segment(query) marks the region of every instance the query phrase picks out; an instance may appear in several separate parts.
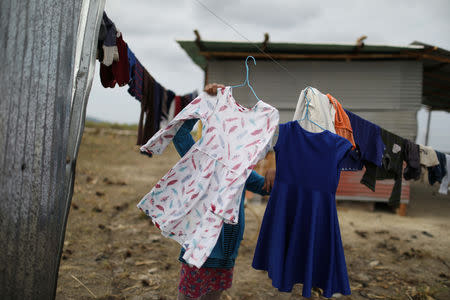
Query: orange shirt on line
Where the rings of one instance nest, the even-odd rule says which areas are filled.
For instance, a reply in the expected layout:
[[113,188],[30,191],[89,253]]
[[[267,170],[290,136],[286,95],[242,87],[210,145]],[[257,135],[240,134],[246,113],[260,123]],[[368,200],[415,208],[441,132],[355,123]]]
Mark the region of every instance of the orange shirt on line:
[[340,103],[332,95],[328,94],[327,95],[327,96],[330,102],[334,107],[336,111],[335,118],[335,126],[336,134],[345,138],[350,141],[353,146],[354,150],[356,146],[354,140],[352,127],[348,116]]

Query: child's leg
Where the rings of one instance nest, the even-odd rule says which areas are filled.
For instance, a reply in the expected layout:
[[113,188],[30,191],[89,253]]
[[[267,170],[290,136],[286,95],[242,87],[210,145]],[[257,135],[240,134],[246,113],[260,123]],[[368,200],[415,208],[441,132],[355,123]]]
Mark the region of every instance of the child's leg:
[[199,299],[201,300],[219,300],[223,291],[221,290],[215,290],[217,291],[212,291],[204,295]]
[[[199,298],[191,298],[186,296],[179,291],[178,294],[177,300],[196,300],[203,299],[203,297]],[[217,299],[219,299],[218,297]]]

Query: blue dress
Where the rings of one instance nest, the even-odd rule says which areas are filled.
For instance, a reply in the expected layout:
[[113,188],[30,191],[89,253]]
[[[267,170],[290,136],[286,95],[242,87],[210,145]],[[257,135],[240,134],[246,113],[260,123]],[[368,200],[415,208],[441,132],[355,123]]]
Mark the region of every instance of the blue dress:
[[270,199],[265,212],[252,265],[257,270],[267,270],[273,286],[284,292],[291,292],[293,285],[297,283],[303,283],[303,297],[311,297],[311,287],[323,288],[325,297],[331,297],[333,293],[350,294],[350,290],[336,207],[335,196],[340,174],[339,164],[353,145],[347,140],[329,131],[312,133],[303,129],[296,120],[279,125],[279,138],[274,148],[276,155],[276,176]]

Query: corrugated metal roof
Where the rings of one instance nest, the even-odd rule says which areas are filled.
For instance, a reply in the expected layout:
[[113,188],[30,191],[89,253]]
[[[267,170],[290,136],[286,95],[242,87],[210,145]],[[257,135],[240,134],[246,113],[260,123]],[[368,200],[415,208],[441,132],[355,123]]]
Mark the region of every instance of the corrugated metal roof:
[[[423,46],[418,45],[404,46],[382,45],[365,45],[360,48],[353,44],[322,44],[300,43],[268,43],[264,51],[269,54],[345,54],[357,52],[367,54],[399,54],[406,51],[413,51],[422,50]],[[213,53],[229,52],[233,53],[246,53],[259,52],[259,49],[264,48],[263,43],[236,42],[222,41],[177,41],[180,45],[197,65],[204,69],[207,64],[207,60],[202,53],[208,52]]]

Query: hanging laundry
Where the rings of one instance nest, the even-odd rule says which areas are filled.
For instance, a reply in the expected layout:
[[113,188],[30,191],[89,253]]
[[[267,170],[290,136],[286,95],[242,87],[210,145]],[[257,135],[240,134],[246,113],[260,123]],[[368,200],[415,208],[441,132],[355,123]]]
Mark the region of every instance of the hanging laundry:
[[338,100],[335,99],[332,95],[328,94],[327,95],[328,99],[335,109],[336,113],[335,114],[335,122],[334,122],[336,133],[337,134],[345,138],[351,142],[354,150],[355,147],[356,149],[355,140],[354,142],[353,132],[352,128],[351,123],[347,114]]
[[131,81],[134,81],[134,75],[136,62],[136,58],[134,54],[129,48],[127,45],[127,54],[129,65],[129,77],[130,79],[128,84],[129,84],[130,87]]
[[132,74],[130,78],[128,93],[134,97],[139,101],[142,101],[143,97],[143,89],[144,73],[144,69],[145,69],[137,58],[135,58],[135,62],[134,67]]
[[153,132],[155,133],[160,129],[160,125],[162,108],[162,101],[165,88],[161,86],[158,82],[154,81],[153,92],[154,92],[154,96],[153,101],[154,101],[153,110]]
[[176,96],[174,99],[175,105],[174,114],[175,116],[179,114],[177,113],[180,113],[182,109],[181,106],[182,108],[181,101],[181,96]]
[[170,107],[172,103],[175,96],[174,92],[170,90],[165,90],[165,92],[163,96],[161,109],[161,113],[160,128],[163,128],[167,126],[168,122],[172,120],[173,119],[173,115],[174,114],[170,115]]
[[128,47],[126,43],[123,41],[122,36],[116,37],[116,43],[119,54],[119,60],[114,62],[109,66],[103,65],[105,64],[100,64],[100,77],[102,85],[106,88],[107,87],[114,88],[117,82],[118,86],[123,86],[129,83],[130,80],[129,71]]
[[117,29],[115,25],[107,16],[104,12],[100,28],[97,49],[97,58],[102,62],[100,65],[100,77],[102,85],[105,87],[115,88],[116,82],[120,87],[126,84],[130,85],[127,92],[141,102],[141,111],[139,120],[137,144],[142,145],[163,126],[166,126],[169,121],[173,119],[175,110],[181,111],[187,105],[198,95],[195,92],[178,97],[177,105],[173,108],[169,117],[169,112],[175,96],[173,92],[167,90],[150,75],[124,41],[122,35]]
[[197,95],[194,96],[192,93],[191,93],[181,96],[181,109],[183,109],[195,98],[196,98]]
[[350,294],[350,290],[336,207],[335,195],[340,175],[339,163],[352,147],[348,140],[328,131],[313,133],[304,129],[296,121],[280,124],[278,140],[274,148],[276,155],[276,175],[270,198],[264,215],[252,265],[255,269],[268,271],[273,286],[284,292],[291,292],[294,284],[303,283],[302,296],[310,298],[312,286],[322,288],[324,297],[331,297],[333,293]]
[[445,155],[446,163],[445,170],[446,174],[443,178],[440,186],[439,193],[447,195],[448,191],[449,182],[450,174],[449,176],[450,170],[450,155],[446,154]]
[[[175,94],[170,104],[169,110],[168,113],[168,121],[170,122],[175,116],[175,109],[176,97],[177,97]],[[165,126],[161,126],[161,128],[165,127],[166,125]]]
[[421,172],[420,159],[420,150],[418,145],[409,140],[405,139],[405,144],[403,149],[404,153],[404,157],[407,164],[403,174],[404,179],[409,180],[413,179],[416,180],[420,179]]
[[279,113],[275,108],[260,100],[249,110],[237,104],[232,95],[231,87],[219,90],[216,97],[203,93],[174,118],[165,129],[162,129],[141,148],[141,152],[161,154],[185,120],[197,118],[202,121],[204,135],[188,152],[156,185],[139,203],[138,207],[147,214],[160,229],[163,235],[179,242],[186,251],[182,259],[199,268],[205,261],[216,243],[224,222],[232,224],[237,224],[242,192],[246,181],[256,163],[265,156],[270,147],[272,137],[279,119]]
[[403,150],[405,142],[403,138],[381,128],[381,136],[386,148],[383,157],[381,167],[375,167],[374,165],[366,164],[366,171],[361,180],[362,183],[372,190],[375,191],[376,180],[392,179],[396,180],[388,202],[391,205],[395,205],[399,204],[401,196],[402,179],[403,171],[404,152]]
[[438,165],[439,163],[435,150],[431,147],[422,145],[419,145],[420,149],[420,164],[426,167],[430,167]]
[[138,136],[137,145],[143,145],[152,136],[153,136],[156,131],[154,131],[154,121],[153,117],[154,103],[154,94],[152,89],[154,84],[154,80],[145,68],[143,70],[142,94],[141,107],[141,113],[138,126]]
[[343,160],[341,164],[341,170],[362,170],[364,165],[369,165],[369,168],[375,168],[382,165],[382,159],[385,148],[385,146],[381,137],[381,128],[377,125],[370,122],[347,110],[345,110],[351,124],[356,147],[355,151],[350,151],[347,156]]
[[[313,132],[319,132],[325,129],[333,133],[336,133],[334,123],[336,111],[334,107],[330,102],[326,96],[316,89],[311,87],[309,87],[301,91],[294,115],[294,120],[300,120],[304,118],[306,113],[308,113],[308,118],[322,127],[322,128],[307,120],[300,121],[301,126],[308,131]],[[309,101],[309,105],[307,107],[307,101]]]
[[103,17],[101,21],[98,38],[97,43],[97,52],[96,59],[100,61],[101,63],[104,59],[103,46],[104,41],[106,37],[107,31],[105,22]]
[[104,29],[105,33],[103,42],[102,46],[103,54],[103,60],[100,61],[105,65],[109,66],[114,62],[112,61],[117,61],[119,56],[118,49],[116,43],[116,39],[120,33],[116,28],[115,24],[107,17],[106,12],[104,12],[102,19],[102,25],[104,25]]
[[432,167],[428,167],[428,174],[429,184],[432,185],[436,182],[437,182],[441,183],[446,174],[446,165],[447,163],[445,154],[438,151],[435,151],[436,154],[438,159],[439,163],[438,165]]

